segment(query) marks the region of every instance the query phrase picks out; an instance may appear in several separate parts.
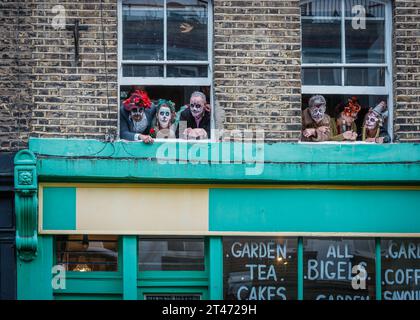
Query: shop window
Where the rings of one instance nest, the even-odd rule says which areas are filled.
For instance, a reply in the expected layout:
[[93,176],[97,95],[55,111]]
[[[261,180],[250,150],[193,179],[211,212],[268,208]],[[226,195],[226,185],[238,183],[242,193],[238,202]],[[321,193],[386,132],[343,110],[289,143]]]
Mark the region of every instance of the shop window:
[[170,239],[139,239],[138,246],[139,271],[205,271],[205,250],[204,239],[200,238],[183,239],[179,238],[172,238]]
[[[327,101],[327,114],[332,118],[337,118],[337,106],[341,105],[341,112],[352,97],[356,97],[361,108],[358,117],[356,134],[357,138],[346,139],[338,141],[355,141],[360,140],[372,142],[363,133],[363,121],[369,110],[375,109],[383,100],[387,105],[387,113],[384,109],[380,114],[381,137],[387,133],[392,139],[392,95],[391,10],[390,1],[374,0],[301,0],[302,39],[302,109],[307,109],[309,97],[316,95],[322,95]],[[319,141],[319,139],[307,138],[303,135],[302,141]],[[337,141],[329,136],[325,141]],[[342,127],[336,124],[339,134]],[[305,128],[306,123],[304,114],[303,124]],[[375,133],[380,131],[371,131],[376,138]]]
[[420,239],[382,239],[381,244],[381,260],[382,300],[420,300]]
[[70,235],[66,236],[56,236],[56,264],[63,265],[67,271],[78,272],[111,271],[118,271],[118,236],[83,235]]
[[375,286],[376,282],[375,263],[375,239],[351,239],[347,238],[327,239],[318,239],[304,238],[303,242],[304,266],[304,287],[303,291],[305,300],[374,300],[376,296]]
[[223,250],[224,254],[223,258],[224,282],[224,299],[231,300],[297,300],[297,238],[291,238],[241,237],[242,238],[230,237],[223,237]]
[[[198,91],[205,95],[207,102],[206,109],[208,114],[204,113],[203,118],[197,128],[206,127],[207,134],[200,139],[210,139],[211,130],[206,126],[213,126],[212,93],[212,5],[211,1],[204,0],[119,0],[119,64],[120,110],[125,100],[136,90],[142,90],[146,92],[156,107],[161,98],[174,102],[175,116],[171,116],[174,130],[162,130],[160,135],[155,133],[160,131],[157,114],[150,116],[148,129],[141,134],[150,135],[154,138],[186,138],[174,128],[179,125],[180,114],[190,103],[191,93]],[[120,138],[128,140],[137,140],[139,136],[124,135],[123,128],[120,132]],[[125,117],[120,115],[120,129]]]

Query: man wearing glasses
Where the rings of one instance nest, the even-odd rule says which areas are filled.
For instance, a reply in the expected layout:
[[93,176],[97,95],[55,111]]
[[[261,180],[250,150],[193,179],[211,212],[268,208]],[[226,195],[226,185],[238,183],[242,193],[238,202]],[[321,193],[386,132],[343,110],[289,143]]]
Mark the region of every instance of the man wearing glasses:
[[201,92],[197,91],[191,94],[189,107],[182,111],[180,115],[178,128],[176,134],[177,138],[187,139],[192,140],[197,140],[210,139],[210,112],[209,107],[206,102],[206,96]]

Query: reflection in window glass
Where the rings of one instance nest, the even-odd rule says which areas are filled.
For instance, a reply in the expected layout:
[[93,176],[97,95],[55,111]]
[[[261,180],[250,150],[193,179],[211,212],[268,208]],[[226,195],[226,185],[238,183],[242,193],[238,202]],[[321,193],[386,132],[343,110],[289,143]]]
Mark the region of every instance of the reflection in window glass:
[[420,239],[382,239],[381,246],[382,296],[384,300],[420,300]]
[[356,5],[357,6],[362,6],[364,9],[366,13],[366,17],[368,18],[373,17],[377,18],[380,17],[385,17],[385,6],[384,4],[377,1],[367,0],[345,0],[345,6],[346,10],[345,11],[346,17],[352,17],[357,15],[358,17],[361,13],[355,9],[357,9]]
[[381,63],[385,62],[384,23],[384,21],[374,21],[366,20],[366,29],[353,29],[351,20],[346,20],[346,63]]
[[208,30],[207,26],[208,22],[207,7],[203,1],[193,0],[179,0],[175,1],[168,1],[167,6],[167,17],[168,33],[167,37],[168,45],[167,60],[201,60],[203,61],[208,59],[207,52]]
[[[311,300],[375,300],[375,240],[340,238],[334,239],[304,239],[304,299]],[[356,275],[360,275],[361,281],[354,280]],[[361,284],[364,280],[365,287]]]
[[118,236],[78,235],[71,235],[69,236],[56,236],[56,263],[65,266],[66,271],[82,272],[99,271],[118,271]]
[[301,8],[301,14],[304,18],[308,16],[311,17],[315,16],[320,17],[341,17],[341,0],[329,0],[327,4],[323,1],[315,0],[310,0],[308,1],[302,1]]
[[297,238],[274,238],[252,237],[224,237],[223,241],[224,263],[223,261],[224,284],[224,297],[228,300],[292,300],[297,299]]
[[167,77],[188,77],[192,78],[197,77],[206,77],[208,76],[207,71],[208,73],[208,66],[204,65],[203,66],[191,65],[168,65],[167,68]]
[[138,244],[139,258],[139,271],[204,271],[204,239],[180,239],[174,238],[172,239],[140,239]]
[[141,1],[124,1],[122,14],[123,18],[123,60],[164,60],[163,43],[163,0],[143,0]]
[[308,19],[304,19],[302,22],[302,55],[303,63],[341,63],[341,43],[340,20]]
[[123,76],[126,77],[163,77],[163,65],[150,65],[128,64],[124,64],[122,67]]
[[345,85],[350,86],[385,86],[385,68],[345,68]]
[[302,71],[302,79],[303,85],[341,85],[341,68],[303,68]]

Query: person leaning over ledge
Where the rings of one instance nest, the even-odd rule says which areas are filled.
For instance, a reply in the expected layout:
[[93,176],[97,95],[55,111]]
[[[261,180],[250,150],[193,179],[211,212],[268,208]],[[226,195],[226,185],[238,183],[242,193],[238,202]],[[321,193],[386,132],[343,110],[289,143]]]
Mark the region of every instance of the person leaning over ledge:
[[210,137],[210,114],[209,107],[206,103],[206,96],[201,92],[197,91],[192,93],[189,106],[184,108],[179,117],[179,121],[176,133],[177,138],[190,139],[196,140],[209,139]]
[[144,143],[151,144],[154,140],[149,134],[152,122],[156,112],[156,107],[150,100],[146,92],[142,90],[136,90],[125,100],[124,100],[120,109],[120,135],[121,139],[133,141],[143,141]]
[[321,95],[316,95],[311,97],[308,104],[309,106],[303,111],[302,118],[302,141],[313,142],[319,142],[331,140],[333,122],[331,118],[325,113],[326,109],[326,102],[325,98]]

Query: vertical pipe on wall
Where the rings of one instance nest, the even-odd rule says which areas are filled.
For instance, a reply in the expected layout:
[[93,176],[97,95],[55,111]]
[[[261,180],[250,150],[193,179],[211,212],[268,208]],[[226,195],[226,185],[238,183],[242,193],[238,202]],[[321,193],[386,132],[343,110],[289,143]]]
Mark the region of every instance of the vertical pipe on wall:
[[223,300],[223,252],[222,237],[210,237],[209,240],[209,300]]
[[298,263],[298,268],[297,272],[298,280],[297,278],[298,288],[298,300],[303,300],[303,283],[304,277],[303,258],[303,238],[299,236],[298,241],[297,255]]
[[381,245],[380,238],[375,238],[376,243],[375,247],[376,259],[375,267],[376,269],[376,300],[382,300],[381,277]]
[[123,280],[123,300],[137,300],[137,236],[123,236],[122,254],[123,256],[122,262]]

